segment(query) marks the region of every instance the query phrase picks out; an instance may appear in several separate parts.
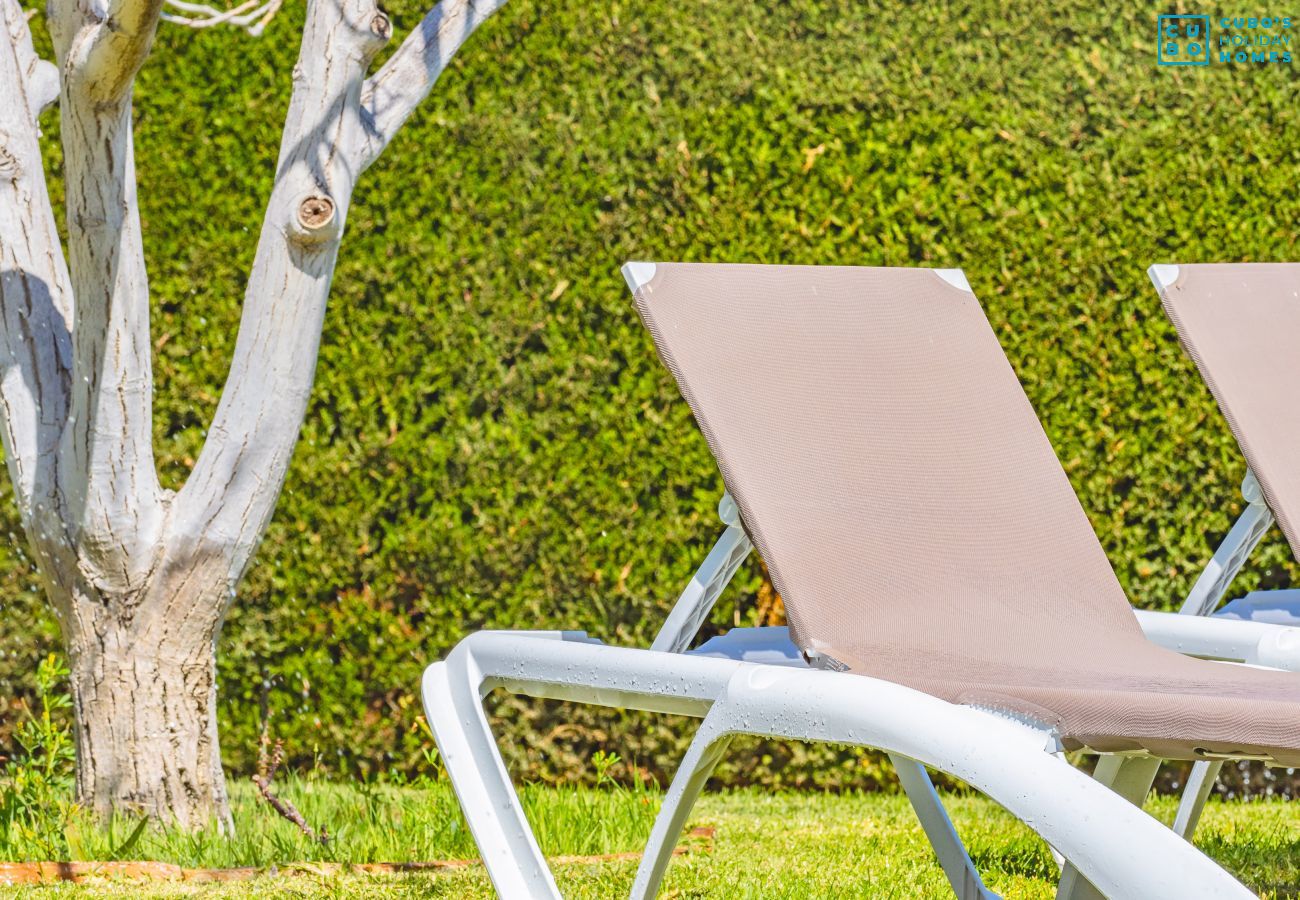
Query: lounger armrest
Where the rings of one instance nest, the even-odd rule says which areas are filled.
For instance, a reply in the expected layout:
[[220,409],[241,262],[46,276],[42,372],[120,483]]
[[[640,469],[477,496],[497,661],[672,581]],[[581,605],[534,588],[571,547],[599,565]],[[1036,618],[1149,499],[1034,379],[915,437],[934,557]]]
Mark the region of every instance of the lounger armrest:
[[729,494],[724,493],[718,508],[719,517],[726,527],[723,533],[681,594],[650,648],[662,652],[679,653],[687,650],[719,598],[752,550],[752,545],[740,522],[739,511]]
[[1241,488],[1243,498],[1247,505],[1202,572],[1180,610],[1182,614],[1202,616],[1210,615],[1222,602],[1233,581],[1255,548],[1267,533],[1275,519],[1265,501],[1262,489],[1253,473],[1248,470]]
[[1300,671],[1300,628],[1279,625],[1139,610],[1135,613],[1147,638],[1160,646],[1191,656],[1296,671]]

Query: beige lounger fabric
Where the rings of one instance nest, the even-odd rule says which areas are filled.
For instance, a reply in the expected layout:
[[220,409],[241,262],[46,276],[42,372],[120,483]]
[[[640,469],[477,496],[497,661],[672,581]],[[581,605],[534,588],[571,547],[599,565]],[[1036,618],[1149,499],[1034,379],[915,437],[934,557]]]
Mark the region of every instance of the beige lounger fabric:
[[1166,310],[1222,409],[1295,556],[1300,560],[1300,263],[1275,264],[1217,264],[1180,266],[1177,280],[1161,290]]
[[1147,642],[1091,527],[975,296],[947,283],[931,270],[663,264],[637,293],[637,306],[719,462],[723,476],[785,602],[795,642],[844,663],[852,671],[912,686],[942,698],[1029,715],[1057,726],[1067,744],[1103,750],[1148,749],[1163,756],[1192,758],[1203,750],[1269,755],[1286,764],[1300,764],[1300,676],[1188,659]]

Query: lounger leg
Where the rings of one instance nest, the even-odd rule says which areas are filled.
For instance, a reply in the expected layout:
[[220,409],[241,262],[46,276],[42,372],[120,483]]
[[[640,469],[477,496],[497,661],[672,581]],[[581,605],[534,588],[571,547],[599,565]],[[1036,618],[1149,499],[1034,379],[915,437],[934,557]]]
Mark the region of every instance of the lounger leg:
[[648,900],[656,896],[671,858],[673,849],[691,811],[707,781],[733,740],[733,734],[719,731],[715,726],[716,718],[705,717],[675,775],[656,818],[651,835],[640,862],[631,895],[632,900]]
[[507,898],[562,898],[529,824],[492,736],[476,689],[480,680],[469,674],[449,671],[462,660],[434,664],[426,670],[422,688],[427,718],[436,737],[442,759],[483,860],[499,896]]
[[[1125,799],[1140,807],[1144,804],[1162,760],[1151,757],[1130,757],[1108,755],[1100,757],[1094,775],[1095,780],[1111,789]],[[1104,895],[1083,877],[1075,867],[1067,862],[1063,869],[1056,900],[1104,900]]]
[[[702,724],[679,768],[657,818],[638,871],[632,894],[633,900],[651,900],[659,889],[674,847],[692,808],[709,777],[733,740],[731,734],[720,734],[714,724],[720,716],[715,716]],[[906,793],[959,900],[989,900],[998,896],[987,890],[943,806],[923,765],[905,756],[891,753],[891,758]]]
[[1175,817],[1173,828],[1177,833],[1190,841],[1198,823],[1206,802],[1223,765],[1223,761],[1197,761],[1191,771]]
[[961,900],[987,900],[998,896],[985,888],[978,872],[943,805],[924,766],[910,758],[899,754],[889,754],[900,782],[914,809],[956,896]]

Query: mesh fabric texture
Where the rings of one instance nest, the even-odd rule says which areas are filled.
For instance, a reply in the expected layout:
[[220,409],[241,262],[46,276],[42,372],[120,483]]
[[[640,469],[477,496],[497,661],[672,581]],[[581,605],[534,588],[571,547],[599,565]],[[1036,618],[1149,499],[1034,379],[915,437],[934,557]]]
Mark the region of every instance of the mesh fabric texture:
[[1300,263],[1272,264],[1209,264],[1180,266],[1177,281],[1161,290],[1164,305],[1183,343],[1213,393],[1262,488],[1266,500],[1296,556],[1300,560]]
[[855,672],[900,683],[942,698],[1027,715],[1054,726],[1067,744],[1107,751],[1146,749],[1169,758],[1196,758],[1208,752],[1268,756],[1286,764],[1300,764],[1300,676],[1189,659],[1148,642],[1021,386],[973,294],[949,285],[931,270],[660,263],[651,281],[636,291],[637,307],[717,458],[726,483],[786,605],[795,644],[831,657]]

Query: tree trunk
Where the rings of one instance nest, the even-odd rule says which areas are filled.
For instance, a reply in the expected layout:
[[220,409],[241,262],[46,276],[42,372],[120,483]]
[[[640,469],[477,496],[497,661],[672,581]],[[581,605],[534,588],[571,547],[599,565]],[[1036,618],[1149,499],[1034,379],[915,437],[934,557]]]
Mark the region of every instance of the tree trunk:
[[[148,54],[165,0],[49,0],[47,21],[59,66],[39,59],[19,0],[0,0],[0,438],[23,525],[62,631],[72,673],[79,802],[100,814],[142,814],[190,828],[231,823],[216,729],[215,642],[238,583],[270,519],[307,406],[333,269],[356,179],[376,159],[425,96],[465,38],[506,0],[444,0],[428,12],[372,78],[365,75],[391,35],[391,22],[373,0],[310,0],[275,180],[252,271],[229,377],[199,458],[184,487],[175,494],[160,487],[154,463],[149,292],[136,194],[131,107],[133,80]],[[59,97],[68,254],[61,245],[41,161],[39,115]]]
[[[65,634],[71,672],[71,689],[74,710],[78,800],[104,819],[111,814],[142,815],[188,828],[200,828],[214,821],[227,832],[232,826],[218,743],[216,709],[215,635],[195,634],[183,619],[151,623],[138,618],[139,608],[127,602],[82,599],[76,605],[76,617],[94,628]],[[188,605],[187,598],[175,595],[176,606]]]

